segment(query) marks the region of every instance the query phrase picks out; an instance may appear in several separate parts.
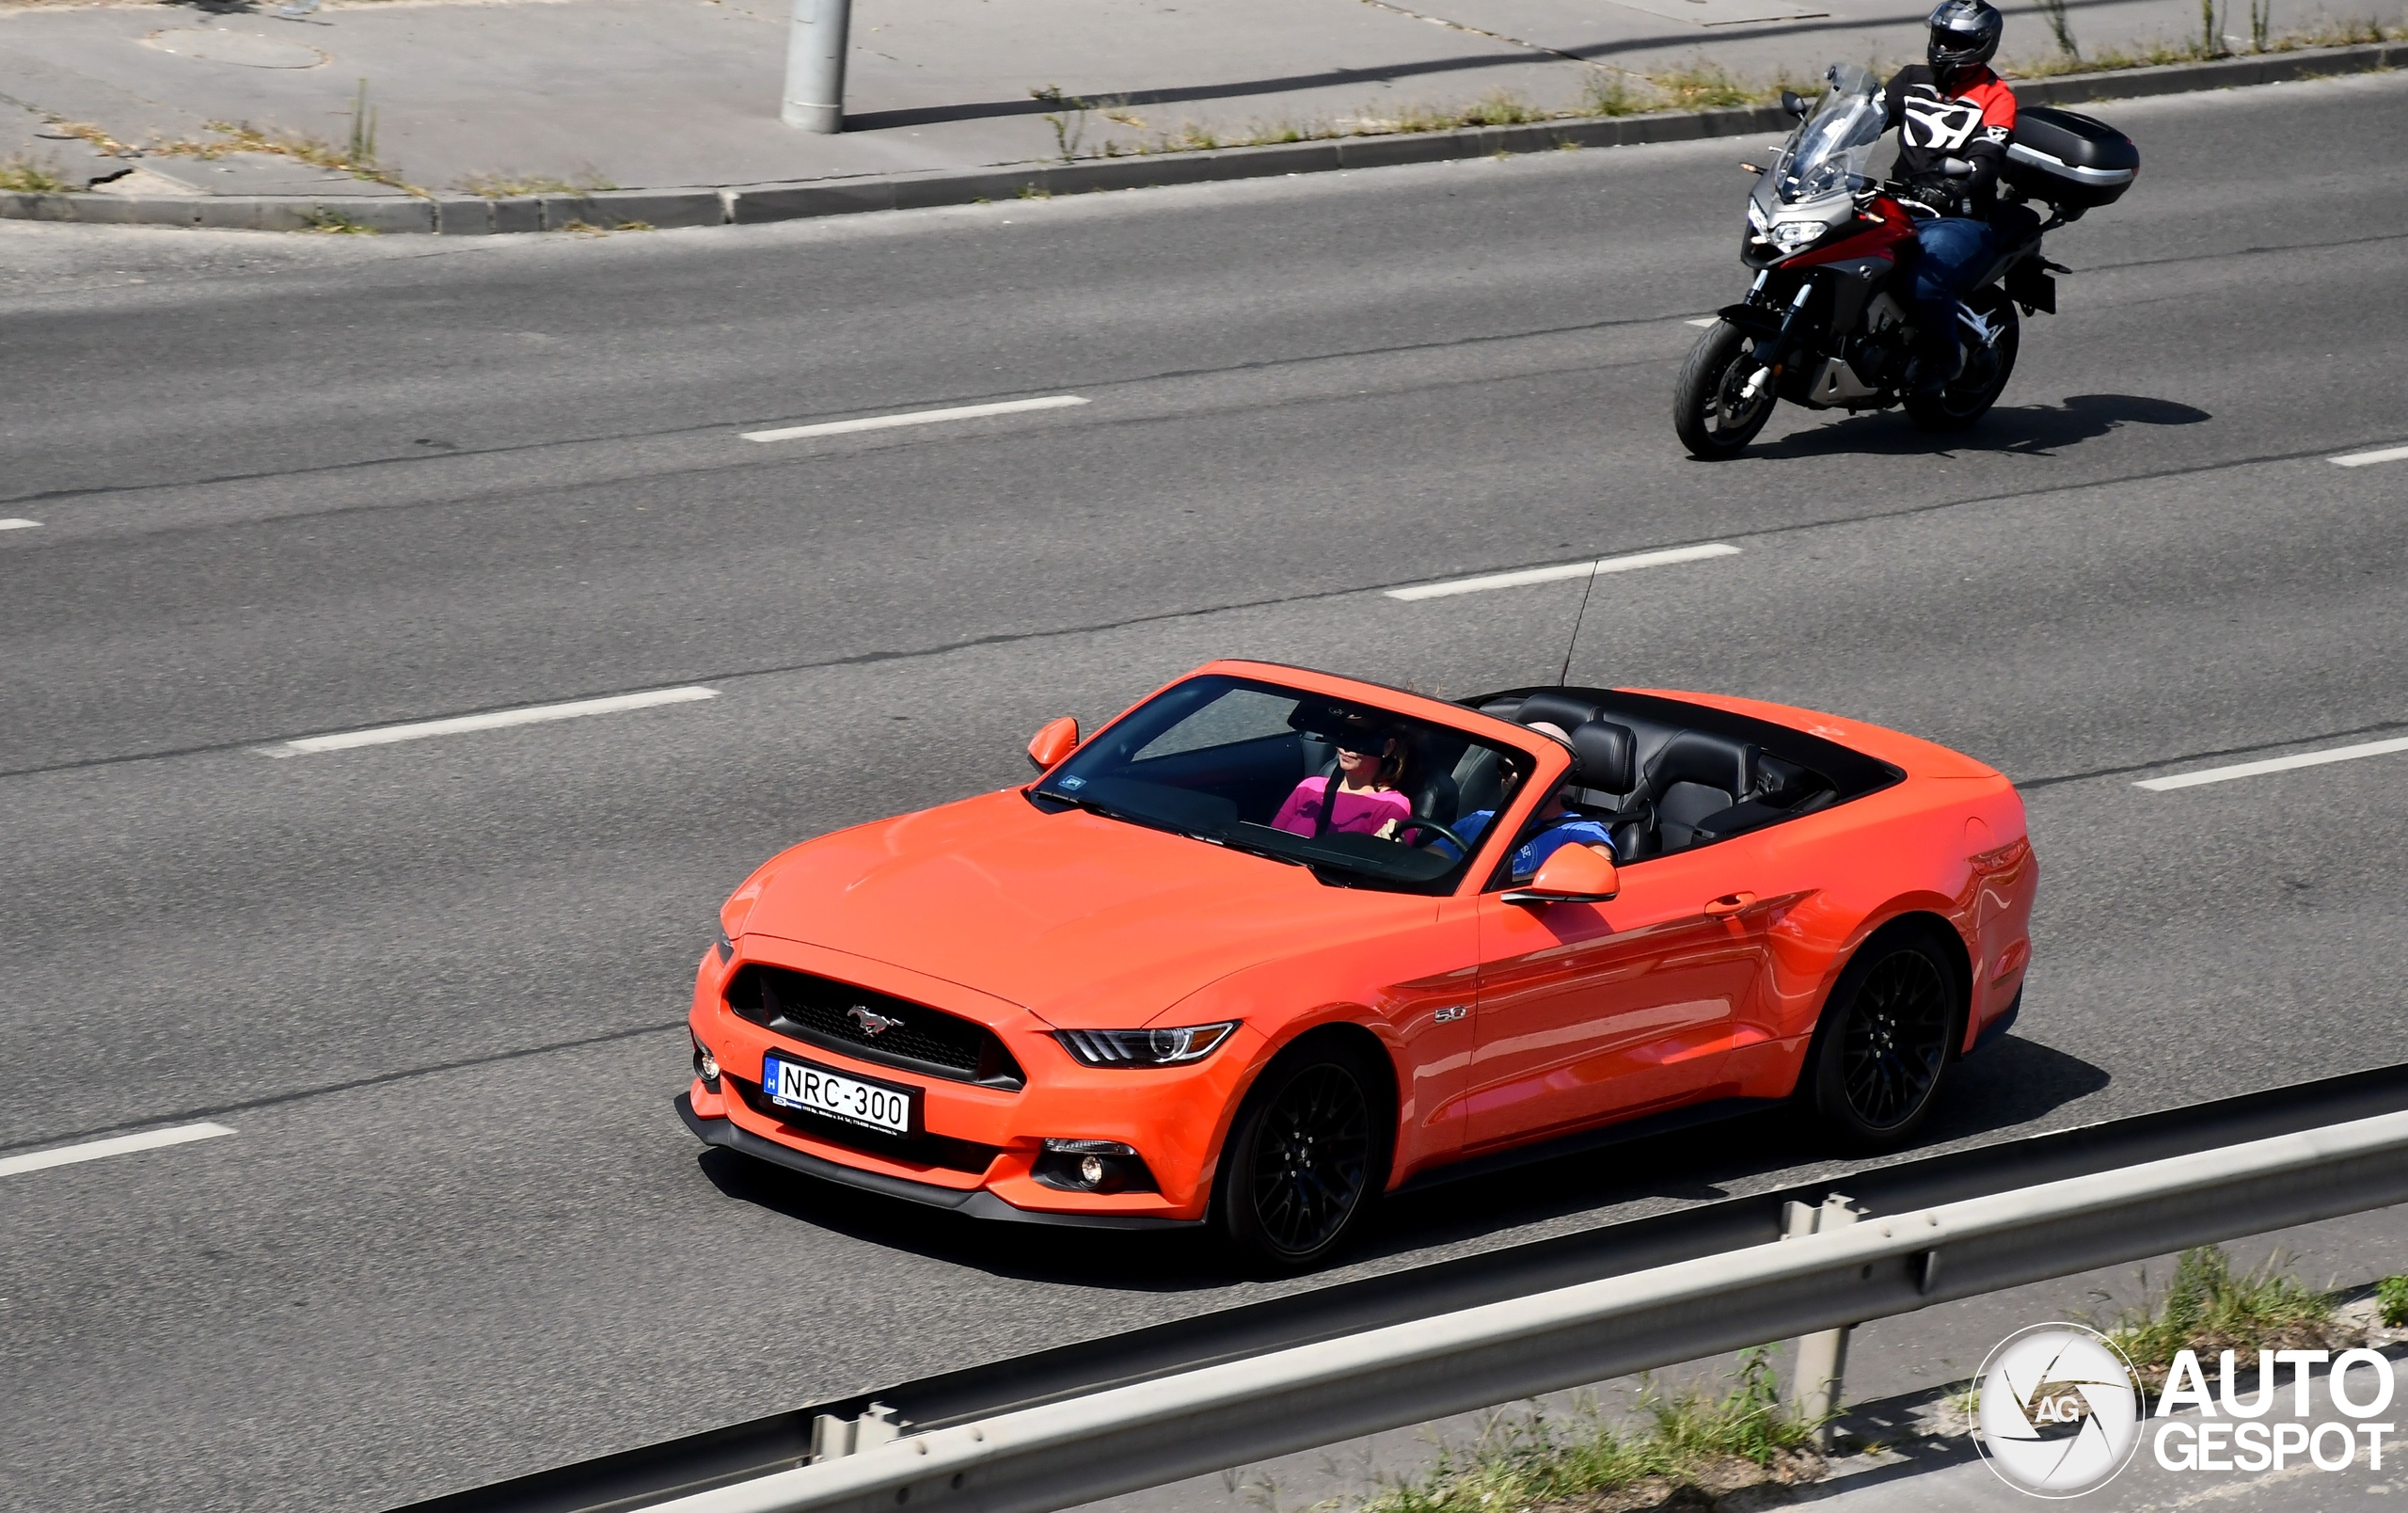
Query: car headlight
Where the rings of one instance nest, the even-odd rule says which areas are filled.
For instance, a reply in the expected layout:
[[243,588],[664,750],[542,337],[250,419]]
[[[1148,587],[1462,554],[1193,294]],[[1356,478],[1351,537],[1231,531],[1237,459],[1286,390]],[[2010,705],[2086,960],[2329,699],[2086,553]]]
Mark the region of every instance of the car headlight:
[[1160,1067],[1196,1062],[1211,1055],[1237,1027],[1236,1022],[1171,1028],[1123,1030],[1057,1030],[1054,1037],[1075,1059],[1090,1066],[1119,1067]]

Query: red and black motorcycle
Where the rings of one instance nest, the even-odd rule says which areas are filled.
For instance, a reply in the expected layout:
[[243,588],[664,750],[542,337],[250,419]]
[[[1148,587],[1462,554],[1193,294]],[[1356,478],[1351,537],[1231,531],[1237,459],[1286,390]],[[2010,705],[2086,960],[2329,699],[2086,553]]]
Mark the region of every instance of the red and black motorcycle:
[[[1743,302],[1721,309],[1683,366],[1674,397],[1675,432],[1693,456],[1711,460],[1735,456],[1760,432],[1780,399],[1817,409],[1868,409],[1899,405],[1925,431],[1970,426],[1994,405],[2013,372],[2020,342],[2019,312],[2053,311],[2055,265],[2042,254],[2045,234],[2119,197],[2137,176],[2138,150],[2122,134],[2089,117],[2043,105],[2021,109],[2000,177],[1997,254],[1960,299],[1956,312],[1966,359],[1959,374],[1938,394],[1915,395],[1908,373],[1917,336],[1909,290],[1917,218],[1932,213],[1867,177],[1868,161],[1886,125],[1881,84],[1863,69],[1839,63],[1828,70],[1829,90],[1817,104],[1784,96],[1801,120],[1751,195],[1742,261],[1758,274]],[[2026,203],[2036,199],[2052,207],[2046,221]]]

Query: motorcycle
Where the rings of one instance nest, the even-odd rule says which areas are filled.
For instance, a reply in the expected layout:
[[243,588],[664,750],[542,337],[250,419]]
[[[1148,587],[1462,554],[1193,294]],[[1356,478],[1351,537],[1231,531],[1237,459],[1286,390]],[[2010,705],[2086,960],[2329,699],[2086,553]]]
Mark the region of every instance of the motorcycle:
[[[1781,399],[1814,409],[1878,409],[1900,405],[1924,431],[1946,432],[1971,426],[1994,405],[2013,372],[2021,339],[2019,313],[2055,312],[2054,275],[2070,271],[2045,258],[2045,234],[2120,198],[2138,174],[2138,149],[2119,132],[2089,117],[2044,105],[2021,108],[1999,180],[1995,258],[1961,296],[1956,312],[1965,361],[1941,393],[1917,395],[1909,369],[1917,345],[1910,285],[1917,219],[1938,213],[1866,175],[1870,157],[1886,126],[1881,83],[1862,68],[1835,63],[1819,104],[1784,92],[1782,105],[1801,119],[1751,194],[1741,260],[1757,274],[1743,302],[1720,309],[1682,368],[1674,397],[1675,432],[1692,455],[1710,460],[1735,457],[1762,429]],[[1949,158],[1942,168],[1954,178],[1972,175],[1972,164]],[[2046,221],[2028,203],[2034,199],[2050,205]]]

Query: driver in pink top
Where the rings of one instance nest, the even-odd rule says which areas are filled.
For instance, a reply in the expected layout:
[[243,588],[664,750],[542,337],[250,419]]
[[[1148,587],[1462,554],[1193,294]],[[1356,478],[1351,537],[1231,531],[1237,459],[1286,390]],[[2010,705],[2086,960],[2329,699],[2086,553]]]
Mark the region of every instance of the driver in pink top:
[[1310,776],[1298,783],[1271,821],[1272,827],[1309,837],[1337,831],[1367,835],[1382,835],[1392,825],[1413,818],[1410,801],[1394,786],[1403,768],[1402,745],[1394,736],[1353,724],[1331,738],[1338,750],[1336,773]]

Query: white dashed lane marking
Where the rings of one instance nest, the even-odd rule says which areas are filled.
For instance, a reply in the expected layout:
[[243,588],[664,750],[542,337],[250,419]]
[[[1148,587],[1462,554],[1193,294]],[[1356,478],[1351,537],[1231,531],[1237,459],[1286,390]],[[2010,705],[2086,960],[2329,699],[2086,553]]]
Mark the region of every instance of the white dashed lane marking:
[[2133,786],[2152,791],[2164,791],[2316,766],[2408,751],[2408,738],[2397,738],[2210,769],[2138,782]]
[[2341,467],[2354,468],[2389,461],[2408,460],[2408,446],[2402,446],[2331,457],[2327,460]]
[[278,757],[413,741],[441,736],[578,718],[716,698],[718,691],[706,687],[689,686],[312,736],[257,749],[263,755]]
[[740,433],[745,440],[769,442],[918,425],[1023,412],[1085,406],[1091,401],[1074,394],[1054,396],[901,413]]
[[1609,574],[1738,554],[1742,549],[1723,542],[1706,544],[1497,573],[1385,590],[1386,596],[1398,600],[1420,600]]
[[41,522],[30,518],[0,518],[0,531],[18,530],[39,528]]
[[0,1157],[0,1177],[88,1161],[234,1134],[234,1129],[212,1123],[195,1123],[88,1141],[80,1144]]

